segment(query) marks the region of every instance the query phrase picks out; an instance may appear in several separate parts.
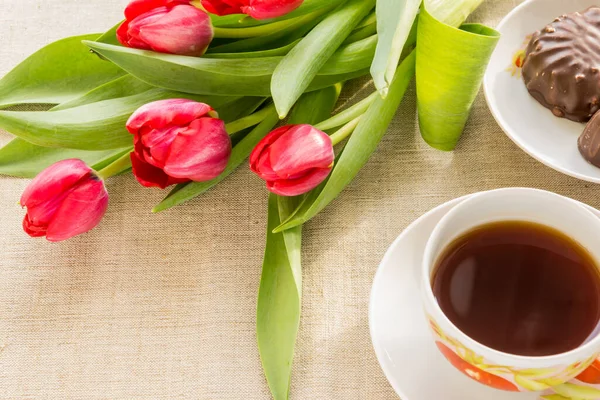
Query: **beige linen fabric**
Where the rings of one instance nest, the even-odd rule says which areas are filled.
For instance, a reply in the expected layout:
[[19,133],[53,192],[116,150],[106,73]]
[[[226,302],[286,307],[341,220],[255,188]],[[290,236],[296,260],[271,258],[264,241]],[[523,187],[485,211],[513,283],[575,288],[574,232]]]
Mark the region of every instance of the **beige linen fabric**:
[[[0,399],[270,399],[255,343],[255,309],[265,235],[267,193],[261,181],[243,167],[228,180],[200,198],[163,214],[151,215],[150,210],[166,192],[141,188],[130,175],[109,180],[111,204],[103,223],[92,232],[65,243],[53,244],[28,238],[21,230],[22,211],[16,203],[27,181],[3,177],[0,181]],[[480,94],[464,137],[455,153],[444,153],[428,148],[420,138],[416,123],[414,87],[410,89],[377,153],[353,183],[326,211],[306,226],[304,238],[304,288],[303,311],[291,392],[293,399],[397,399],[381,371],[373,352],[368,329],[368,302],[372,280],[380,259],[391,242],[410,222],[433,207],[467,193],[507,186],[527,186],[551,190],[599,207],[598,187],[557,173],[527,156],[504,135],[493,119]],[[126,0],[0,0],[0,75],[4,75],[22,59],[45,44],[65,36],[102,31],[120,19]],[[516,0],[488,0],[471,19],[494,25],[520,1]],[[345,90],[345,100],[361,87],[357,84]],[[10,138],[7,134],[0,135],[4,143]]]

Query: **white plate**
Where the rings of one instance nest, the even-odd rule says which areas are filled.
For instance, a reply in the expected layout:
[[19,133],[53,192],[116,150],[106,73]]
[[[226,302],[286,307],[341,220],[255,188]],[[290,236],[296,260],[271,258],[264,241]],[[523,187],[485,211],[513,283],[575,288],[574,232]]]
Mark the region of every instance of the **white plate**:
[[513,56],[522,48],[526,37],[551,22],[559,15],[583,10],[594,5],[600,5],[600,0],[528,0],[513,10],[500,24],[497,29],[501,32],[502,36],[494,53],[484,79],[484,91],[490,109],[498,123],[509,137],[528,154],[548,166],[565,174],[590,182],[600,183],[600,169],[588,164],[579,153],[577,146],[577,140],[584,128],[583,124],[556,117],[529,95],[522,78],[513,75],[507,70],[511,67]]
[[[370,299],[369,318],[371,337],[378,360],[389,382],[402,400],[535,400],[539,397],[533,393],[514,393],[495,390],[480,384],[468,378],[452,367],[443,357],[435,345],[422,309],[419,279],[423,251],[430,234],[437,223],[450,209],[468,196],[440,205],[421,217],[410,225],[390,246],[379,267],[375,277]],[[586,205],[599,216],[600,212]]]

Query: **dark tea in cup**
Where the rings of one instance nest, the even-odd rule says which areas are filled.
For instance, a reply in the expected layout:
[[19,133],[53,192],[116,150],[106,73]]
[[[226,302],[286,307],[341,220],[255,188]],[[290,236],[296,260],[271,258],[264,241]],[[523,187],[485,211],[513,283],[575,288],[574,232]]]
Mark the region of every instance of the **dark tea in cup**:
[[600,275],[595,261],[585,248],[575,241],[557,230],[540,224],[520,221],[505,221],[482,225],[471,230],[454,241],[442,252],[435,265],[431,282],[434,295],[442,311],[459,330],[476,341],[493,349],[506,353],[524,356],[546,356],[564,353],[579,347],[595,334],[600,318]]

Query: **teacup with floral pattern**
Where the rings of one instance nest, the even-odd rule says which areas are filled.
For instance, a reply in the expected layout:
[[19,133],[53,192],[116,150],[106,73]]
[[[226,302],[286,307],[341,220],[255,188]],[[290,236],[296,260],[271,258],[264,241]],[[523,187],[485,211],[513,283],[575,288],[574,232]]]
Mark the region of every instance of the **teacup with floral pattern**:
[[[596,329],[589,339],[579,347],[566,353],[537,357],[523,356],[505,353],[485,346],[460,331],[444,314],[437,302],[432,290],[431,281],[436,262],[448,245],[465,233],[480,225],[501,221],[528,221],[549,226],[563,233],[583,246],[600,266],[600,219],[583,206],[569,199],[553,193],[539,190],[522,188],[508,188],[476,194],[460,203],[441,219],[430,236],[425,250],[421,281],[424,306],[437,347],[447,360],[462,373],[483,384],[497,389],[511,391],[528,391],[544,393],[559,393],[574,378],[589,373],[600,353],[600,328]],[[588,391],[582,399],[600,398],[600,390],[584,387]],[[597,391],[598,397],[588,397],[595,395],[590,390]]]

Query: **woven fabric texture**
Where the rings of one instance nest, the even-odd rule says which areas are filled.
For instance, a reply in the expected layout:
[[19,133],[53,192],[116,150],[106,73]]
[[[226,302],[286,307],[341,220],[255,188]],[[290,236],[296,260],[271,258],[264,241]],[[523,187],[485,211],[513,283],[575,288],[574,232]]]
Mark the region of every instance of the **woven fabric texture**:
[[[111,179],[107,185],[111,196],[110,209],[101,225],[90,233],[58,245],[28,238],[21,230],[22,211],[16,202],[28,181],[1,176],[0,182],[0,399],[245,399],[268,400],[270,396],[261,368],[255,337],[255,309],[265,237],[267,193],[262,182],[244,166],[217,188],[183,206],[153,216],[149,211],[166,193],[142,188],[131,175]],[[305,226],[303,253],[304,279],[303,311],[293,374],[291,399],[329,400],[338,399],[397,399],[375,359],[368,328],[368,302],[373,277],[386,248],[411,221],[435,206],[464,194],[501,187],[526,186],[554,191],[598,207],[600,203],[596,186],[557,173],[529,157],[505,136],[488,111],[483,95],[478,96],[468,127],[456,151],[447,154],[429,148],[420,138],[416,117],[415,90],[411,87],[379,149],[349,188],[317,218]],[[0,0],[0,38],[0,75],[4,75],[33,51],[61,37],[105,30],[121,19],[126,0]],[[494,26],[521,1],[517,0],[488,0],[470,19]],[[370,92],[367,81],[347,85],[340,102],[353,101]],[[0,142],[7,142],[11,135],[0,133]]]

